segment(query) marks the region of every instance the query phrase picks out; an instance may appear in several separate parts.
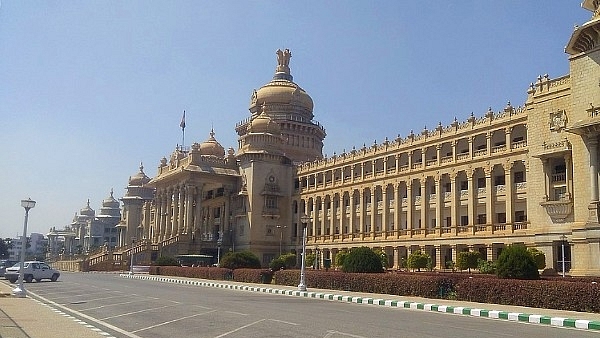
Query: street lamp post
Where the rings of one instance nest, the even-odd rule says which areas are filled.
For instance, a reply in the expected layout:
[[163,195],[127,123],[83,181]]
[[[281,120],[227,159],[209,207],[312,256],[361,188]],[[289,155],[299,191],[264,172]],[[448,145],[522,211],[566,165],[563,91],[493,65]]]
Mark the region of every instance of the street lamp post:
[[280,233],[279,250],[279,256],[283,255],[282,254],[282,245],[283,233],[283,229],[287,228],[287,226],[276,225],[278,226],[276,226],[279,230],[280,228]]
[[130,269],[129,274],[131,275],[135,272],[133,271],[134,259],[134,246],[136,239],[137,238],[133,237],[131,238],[132,244],[130,252],[131,260],[130,265]]
[[562,276],[564,279],[565,275],[565,243],[566,237],[563,233],[561,236],[562,260]]
[[300,217],[300,221],[303,227],[302,248],[301,269],[300,282],[298,286],[298,291],[307,291],[305,280],[305,266],[306,246],[307,228],[307,224],[312,220],[308,215],[304,214]]
[[218,251],[217,256],[217,267],[220,267],[220,251],[223,239],[223,232],[220,231],[218,234],[219,236],[217,240],[217,247]]
[[26,249],[26,244],[27,226],[29,209],[30,211],[35,205],[37,203],[29,198],[26,200],[21,200],[21,205],[25,210],[24,224],[23,231],[21,251],[20,264],[18,286],[12,290],[13,295],[17,297],[26,297],[26,291],[23,285],[24,273],[24,265]]

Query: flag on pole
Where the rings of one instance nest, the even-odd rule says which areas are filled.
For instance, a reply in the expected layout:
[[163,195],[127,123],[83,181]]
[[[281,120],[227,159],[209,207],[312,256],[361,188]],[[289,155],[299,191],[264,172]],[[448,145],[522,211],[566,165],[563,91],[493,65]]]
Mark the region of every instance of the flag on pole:
[[181,126],[182,130],[186,127],[185,118],[185,111],[184,109],[182,119],[180,123],[180,128]]

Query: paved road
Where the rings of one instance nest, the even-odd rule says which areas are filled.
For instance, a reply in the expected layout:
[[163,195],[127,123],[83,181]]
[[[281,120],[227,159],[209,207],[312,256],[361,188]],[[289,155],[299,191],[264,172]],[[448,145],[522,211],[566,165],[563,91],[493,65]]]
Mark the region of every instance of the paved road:
[[115,274],[89,273],[64,273],[57,283],[45,282],[28,284],[28,290],[53,306],[100,328],[110,336],[135,338],[170,337],[328,337],[332,338],[351,337],[491,337],[598,337],[598,332],[495,320],[416,310],[365,305],[306,298],[156,282],[122,278]]

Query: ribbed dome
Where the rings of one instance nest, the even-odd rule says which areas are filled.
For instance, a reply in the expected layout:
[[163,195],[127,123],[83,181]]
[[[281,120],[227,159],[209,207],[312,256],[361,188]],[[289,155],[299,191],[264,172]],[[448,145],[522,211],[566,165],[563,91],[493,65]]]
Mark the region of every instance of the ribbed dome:
[[251,108],[252,108],[258,104],[283,104],[287,105],[289,104],[302,107],[311,112],[313,109],[313,100],[305,91],[292,81],[278,79],[274,79],[256,91]]
[[221,145],[214,137],[215,133],[214,134],[214,130],[211,129],[210,136],[208,140],[200,144],[200,148],[199,149],[201,154],[204,155],[210,155],[220,157],[224,157],[225,153],[224,149]]
[[276,122],[272,120],[266,112],[266,105],[263,104],[262,110],[261,114],[252,121],[250,127],[250,132],[255,133],[261,133],[280,134],[281,130],[280,125]]
[[[150,181],[150,179],[143,171],[143,165],[141,164],[140,163],[139,172],[129,178],[129,185],[132,186],[142,186],[146,184]],[[112,197],[112,193],[111,191],[111,195]]]
[[113,197],[113,191],[111,188],[110,196],[103,200],[102,205],[103,208],[117,208],[117,210],[120,206],[119,202]]
[[90,206],[90,202],[88,198],[87,204],[85,207],[80,210],[80,215],[89,216],[95,216],[95,212]]

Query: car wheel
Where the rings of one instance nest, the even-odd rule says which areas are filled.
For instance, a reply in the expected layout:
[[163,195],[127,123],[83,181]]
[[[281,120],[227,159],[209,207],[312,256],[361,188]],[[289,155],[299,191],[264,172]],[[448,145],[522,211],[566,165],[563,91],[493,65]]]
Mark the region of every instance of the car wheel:
[[27,275],[24,277],[24,281],[28,283],[31,283],[33,280],[33,276],[31,275]]
[[59,276],[58,274],[53,274],[51,278],[52,283],[53,282],[56,282]]

